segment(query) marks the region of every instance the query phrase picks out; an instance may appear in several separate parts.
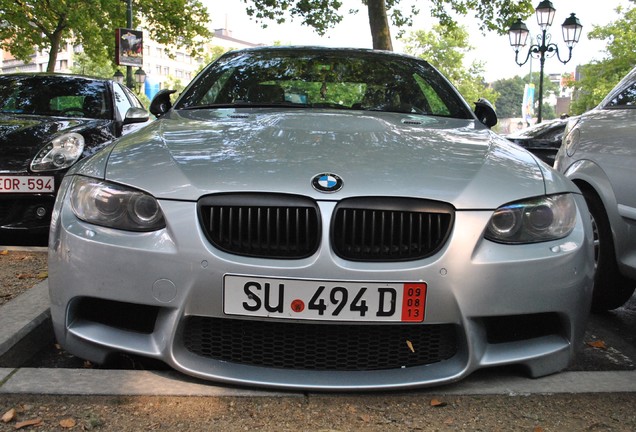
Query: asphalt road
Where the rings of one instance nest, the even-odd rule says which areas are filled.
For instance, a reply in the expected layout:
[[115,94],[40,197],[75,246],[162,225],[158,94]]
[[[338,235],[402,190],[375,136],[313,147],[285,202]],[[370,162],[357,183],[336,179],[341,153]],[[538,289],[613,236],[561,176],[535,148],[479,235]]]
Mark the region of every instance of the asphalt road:
[[624,306],[615,310],[601,314],[591,314],[588,323],[584,346],[570,370],[587,371],[636,370],[636,294]]

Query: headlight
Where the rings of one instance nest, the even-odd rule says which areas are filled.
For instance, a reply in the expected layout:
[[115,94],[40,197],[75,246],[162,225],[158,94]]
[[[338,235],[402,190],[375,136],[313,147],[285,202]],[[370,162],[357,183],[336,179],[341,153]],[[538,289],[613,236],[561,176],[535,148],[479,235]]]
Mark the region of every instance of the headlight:
[[77,133],[66,133],[54,139],[39,151],[31,163],[31,170],[36,172],[43,171],[48,171],[59,170],[67,168],[74,164],[82,154],[85,142],[83,136]]
[[572,194],[561,194],[521,201],[505,205],[497,209],[492,216],[488,224],[485,237],[490,240],[502,243],[518,244],[523,243],[532,243],[553,240],[565,237],[571,233],[574,227],[576,219],[576,206]]
[[165,221],[162,212],[156,199],[147,193],[120,185],[86,177],[75,176],[70,191],[70,199],[73,211],[78,218],[92,224],[129,231],[154,231],[165,227]]

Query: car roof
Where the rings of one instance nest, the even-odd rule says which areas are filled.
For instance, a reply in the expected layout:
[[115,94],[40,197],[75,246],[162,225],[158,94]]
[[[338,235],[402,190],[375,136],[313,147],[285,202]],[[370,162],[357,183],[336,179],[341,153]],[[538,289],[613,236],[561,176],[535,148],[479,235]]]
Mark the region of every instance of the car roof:
[[416,61],[428,63],[424,59],[407,54],[383,50],[376,50],[368,48],[340,47],[308,46],[300,45],[290,45],[286,46],[263,46],[244,48],[230,51],[225,54],[230,54],[256,52],[298,52],[300,51],[310,53],[341,53],[362,54],[391,57],[416,60]]
[[570,118],[565,119],[554,119],[540,123],[535,124],[527,128],[512,133],[508,135],[508,137],[515,138],[532,138],[538,135],[541,135],[555,129],[561,128],[565,128],[567,123]]
[[60,73],[38,72],[18,72],[12,73],[0,74],[0,77],[33,77],[35,78],[40,77],[44,77],[66,79],[81,79],[89,81],[96,81],[103,82],[112,81],[111,79],[95,77],[91,76],[76,74]]

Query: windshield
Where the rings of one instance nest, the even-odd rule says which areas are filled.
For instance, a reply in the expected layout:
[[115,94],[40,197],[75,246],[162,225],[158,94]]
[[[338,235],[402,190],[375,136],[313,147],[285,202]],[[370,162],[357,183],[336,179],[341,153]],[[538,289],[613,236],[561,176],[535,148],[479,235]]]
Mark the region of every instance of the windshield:
[[112,109],[109,102],[106,83],[75,77],[48,75],[5,75],[0,77],[0,113],[64,117],[76,117],[102,119],[112,119]]
[[330,50],[272,49],[267,50],[241,51],[227,54],[211,65],[195,80],[176,104],[175,109],[197,109],[221,107],[265,107],[282,106],[300,108],[326,108],[399,112],[463,118],[473,118],[466,104],[448,82],[425,62],[412,58],[366,51],[346,50]]

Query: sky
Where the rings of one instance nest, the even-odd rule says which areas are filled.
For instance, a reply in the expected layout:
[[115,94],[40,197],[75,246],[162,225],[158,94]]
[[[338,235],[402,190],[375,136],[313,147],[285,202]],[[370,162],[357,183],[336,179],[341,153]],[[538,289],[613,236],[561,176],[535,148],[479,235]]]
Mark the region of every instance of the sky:
[[[241,0],[202,0],[210,12],[213,29],[226,28],[231,31],[234,38],[254,43],[271,44],[278,42],[287,45],[317,45],[335,47],[350,47],[371,48],[372,44],[366,9],[360,0],[343,0],[342,11],[359,10],[355,15],[346,14],[342,22],[321,37],[309,27],[303,26],[298,22],[288,22],[284,24],[268,23],[268,28],[263,29],[260,24],[249,18],[245,12],[245,3]],[[594,26],[603,26],[621,17],[615,11],[619,5],[626,7],[633,4],[626,0],[551,0],[556,10],[553,24],[549,31],[552,35],[552,39],[559,47],[562,56],[567,58],[568,50],[562,38],[561,23],[574,12],[583,26],[583,32],[579,43],[574,47],[572,59],[565,66],[555,58],[546,59],[545,74],[573,72],[577,65],[604,58],[605,43],[588,39],[587,34]],[[514,50],[510,47],[507,35],[488,34],[484,35],[478,30],[478,21],[472,17],[461,17],[458,21],[469,29],[474,49],[466,58],[467,63],[476,60],[483,62],[485,67],[484,77],[488,83],[499,79],[525,75],[531,71],[539,71],[538,59],[520,67],[514,62]],[[421,10],[412,27],[406,29],[406,33],[417,30],[426,30],[435,22],[424,8],[420,6]],[[540,31],[534,15],[524,21],[533,35]],[[403,52],[403,43],[396,39],[397,29],[391,28],[394,51]],[[402,4],[408,5],[410,0],[402,0]],[[426,3],[420,0],[422,6]]]

